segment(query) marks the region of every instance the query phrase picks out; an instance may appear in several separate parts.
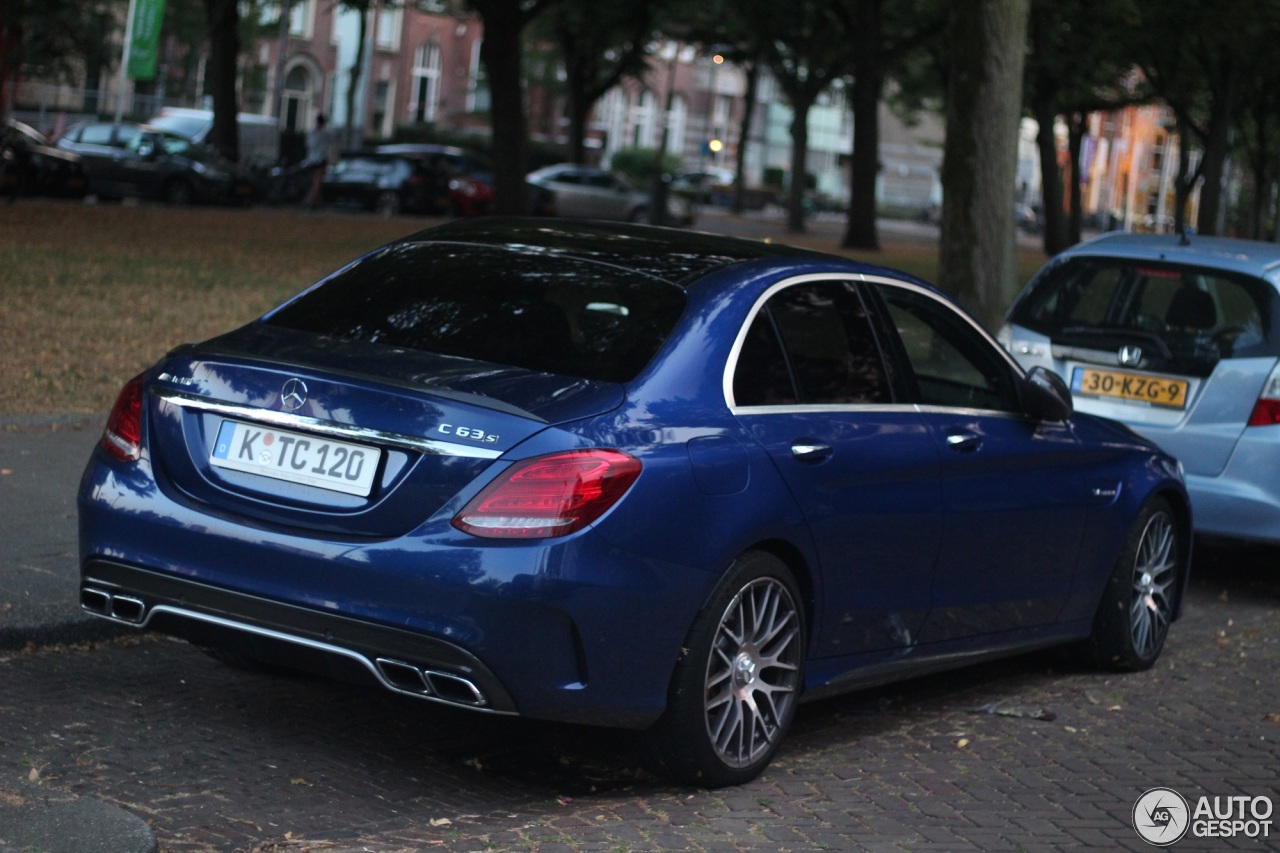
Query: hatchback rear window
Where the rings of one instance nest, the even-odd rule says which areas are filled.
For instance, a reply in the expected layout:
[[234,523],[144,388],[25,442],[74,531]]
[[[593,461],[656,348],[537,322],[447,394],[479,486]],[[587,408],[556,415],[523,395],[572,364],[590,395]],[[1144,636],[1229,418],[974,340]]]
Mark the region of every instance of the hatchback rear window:
[[1268,282],[1227,271],[1154,261],[1098,257],[1070,259],[1046,268],[1011,313],[1012,322],[1041,333],[1064,345],[1107,347],[1110,335],[1139,334],[1162,343],[1173,361],[1214,361],[1223,358],[1275,355],[1277,349],[1272,328],[1275,290]]
[[685,308],[685,294],[681,287],[613,266],[579,259],[467,245],[432,242],[395,244],[351,266],[268,315],[266,321],[273,325],[338,337],[588,379],[621,382],[631,380],[652,360]]

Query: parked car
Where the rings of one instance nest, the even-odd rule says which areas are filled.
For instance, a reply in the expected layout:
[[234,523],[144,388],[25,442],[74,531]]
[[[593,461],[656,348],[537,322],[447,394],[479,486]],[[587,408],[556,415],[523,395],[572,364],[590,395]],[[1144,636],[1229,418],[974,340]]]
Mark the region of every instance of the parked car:
[[381,153],[402,155],[420,160],[429,168],[447,175],[450,194],[450,211],[458,216],[478,216],[490,213],[493,199],[493,167],[486,155],[458,147],[424,143],[397,143],[378,146],[375,150]]
[[[274,117],[242,112],[237,117],[239,165],[264,172],[279,164],[280,158],[280,132],[278,120]],[[164,107],[147,122],[150,127],[176,134],[197,143],[206,144],[213,125],[213,113],[209,110],[173,107]]]
[[[621,176],[599,168],[569,164],[546,166],[527,175],[528,183],[549,191],[554,198],[556,215],[567,217],[638,222],[649,220],[650,192],[636,189]],[[672,221],[686,224],[693,221],[692,209],[687,199],[671,193],[668,198],[668,213]]]
[[1054,258],[1033,278],[1009,310],[1000,339],[1025,367],[1043,366],[1069,381],[1077,409],[1124,422],[1180,459],[1185,468],[1199,533],[1280,544],[1280,343],[1280,248],[1274,244],[1198,236],[1146,235],[1112,232],[1078,245]]
[[83,198],[88,190],[87,174],[78,155],[59,150],[41,133],[25,123],[8,118],[0,131],[0,196],[38,195],[71,198]]
[[699,204],[712,204],[722,206],[732,205],[735,180],[733,170],[716,167],[681,171],[674,176],[670,187],[671,191],[679,195],[684,195]]
[[128,197],[162,200],[172,204],[207,203],[248,203],[254,198],[254,185],[248,174],[210,149],[177,134],[133,123],[90,122],[73,126],[58,139],[57,148],[77,153],[81,157],[89,176],[90,192],[105,201]]
[[367,151],[348,151],[342,153],[337,162],[326,169],[322,184],[323,203],[374,211],[384,215],[393,215],[401,213],[432,214],[444,213],[450,209],[449,176],[437,168],[433,168],[420,159],[408,156]]
[[87,174],[78,155],[59,150],[41,133],[23,122],[10,118],[0,128],[0,196],[39,195],[74,198],[84,198],[88,189]]
[[1118,423],[1072,412],[1067,388],[1043,367],[1025,374],[985,330],[940,292],[901,273],[799,249],[649,226],[491,218],[452,221],[372,251],[256,321],[204,343],[179,347],[124,386],[79,488],[81,603],[90,614],[187,638],[235,665],[279,664],[352,676],[409,696],[494,714],[640,729],[653,768],[683,782],[714,787],[753,779],[776,753],[802,699],[1029,649],[1064,643],[1108,670],[1138,670],[1153,664],[1181,607],[1190,548],[1188,502],[1176,460]]

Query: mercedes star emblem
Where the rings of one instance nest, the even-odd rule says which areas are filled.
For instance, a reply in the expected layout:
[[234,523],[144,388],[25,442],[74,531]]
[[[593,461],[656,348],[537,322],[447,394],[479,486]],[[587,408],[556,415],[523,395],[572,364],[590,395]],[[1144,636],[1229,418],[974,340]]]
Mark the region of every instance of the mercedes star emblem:
[[281,395],[281,403],[283,408],[290,411],[298,410],[306,401],[308,388],[302,380],[294,378],[287,381],[282,388]]

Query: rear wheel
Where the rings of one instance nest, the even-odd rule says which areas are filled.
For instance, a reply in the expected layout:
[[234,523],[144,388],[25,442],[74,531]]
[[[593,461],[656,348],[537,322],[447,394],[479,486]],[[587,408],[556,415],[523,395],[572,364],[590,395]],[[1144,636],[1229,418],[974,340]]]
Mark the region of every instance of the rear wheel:
[[401,209],[401,203],[399,194],[394,191],[386,190],[378,194],[375,203],[375,211],[379,214],[386,217],[394,216],[399,214]]
[[180,179],[169,180],[164,187],[164,199],[166,203],[173,205],[186,205],[191,203],[193,199],[193,192],[189,184]]
[[1096,666],[1117,671],[1140,671],[1152,666],[1162,651],[1174,613],[1184,575],[1184,538],[1179,534],[1177,518],[1169,502],[1163,498],[1154,498],[1145,506],[1135,522],[1109,579],[1096,615],[1090,642],[1091,655]]
[[696,619],[687,638],[685,654],[674,672],[667,711],[648,734],[649,755],[655,772],[677,781],[712,788],[744,783],[758,776],[773,758],[793,719],[802,684],[805,649],[805,621],[796,584],[785,563],[765,552],[747,552],[736,561],[712,599]]

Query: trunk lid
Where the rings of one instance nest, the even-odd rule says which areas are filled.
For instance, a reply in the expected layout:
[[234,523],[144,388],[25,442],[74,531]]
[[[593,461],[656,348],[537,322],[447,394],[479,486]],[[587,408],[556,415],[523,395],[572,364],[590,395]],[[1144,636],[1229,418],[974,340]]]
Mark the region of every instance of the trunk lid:
[[611,410],[623,401],[622,385],[366,343],[347,341],[256,323],[201,345],[179,348],[167,356],[150,375],[148,446],[159,486],[176,498],[199,505],[206,511],[251,518],[265,525],[357,538],[393,537],[414,529],[465,489],[503,453],[544,428]]

